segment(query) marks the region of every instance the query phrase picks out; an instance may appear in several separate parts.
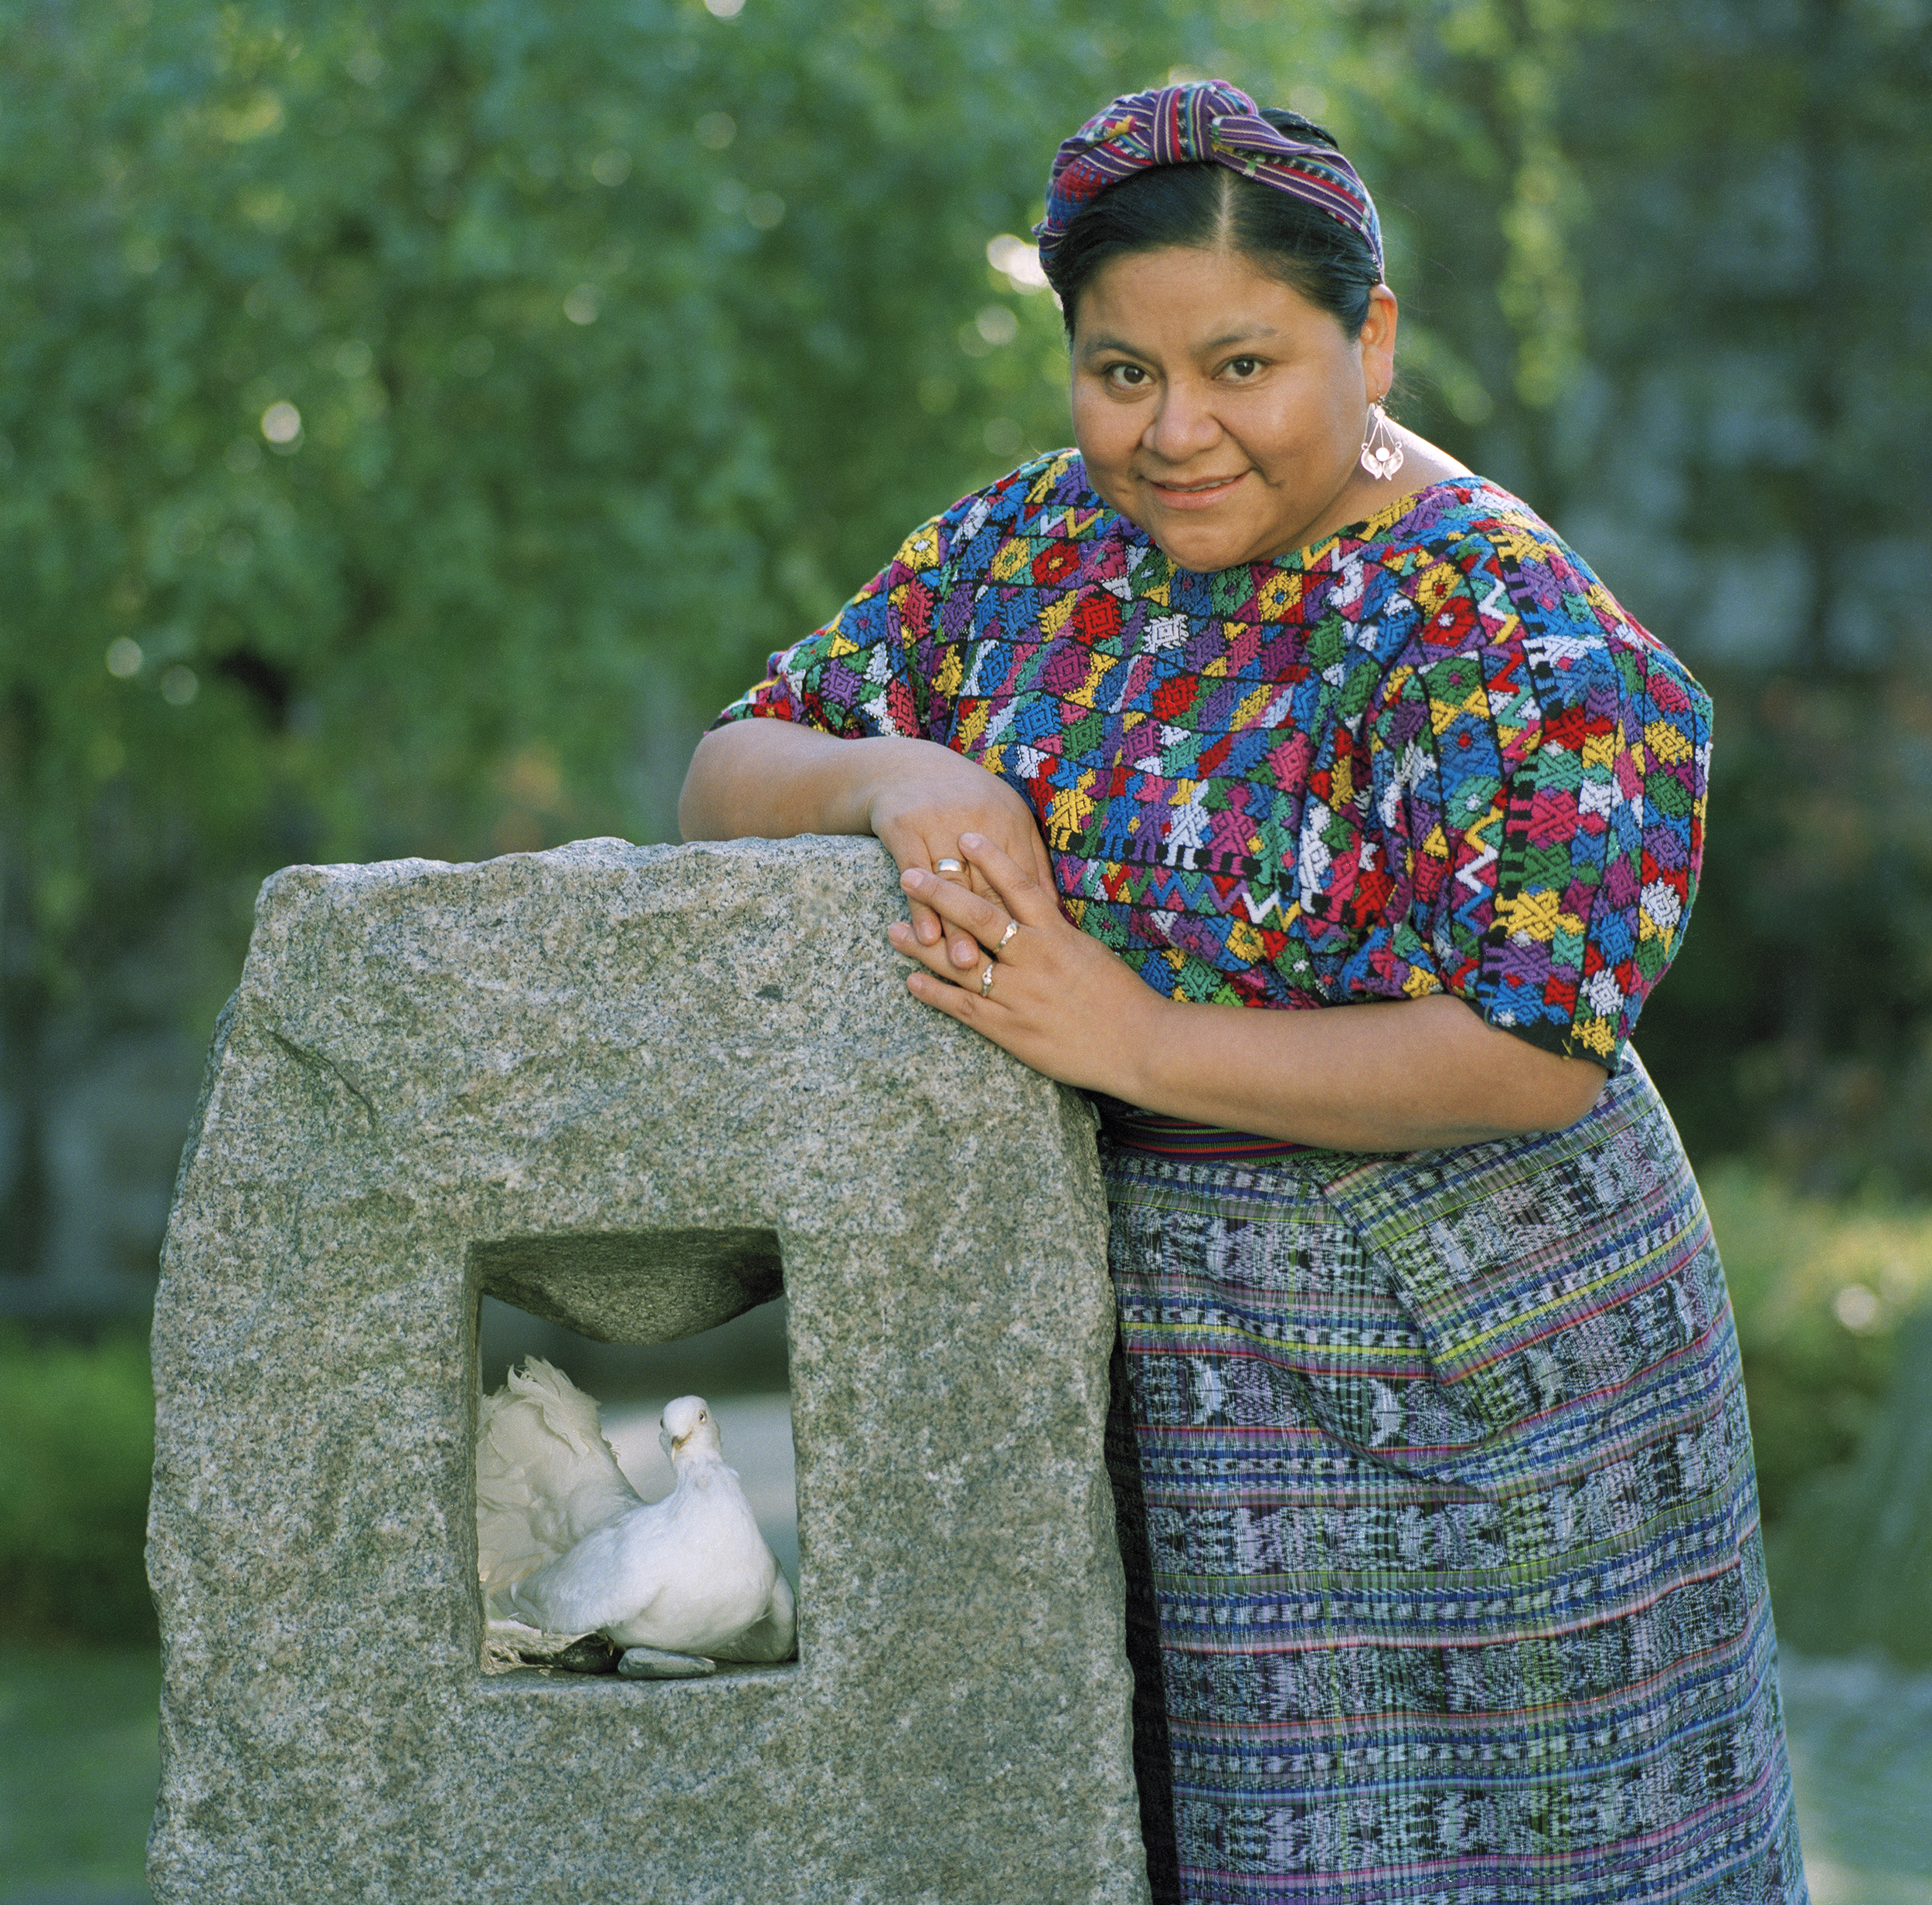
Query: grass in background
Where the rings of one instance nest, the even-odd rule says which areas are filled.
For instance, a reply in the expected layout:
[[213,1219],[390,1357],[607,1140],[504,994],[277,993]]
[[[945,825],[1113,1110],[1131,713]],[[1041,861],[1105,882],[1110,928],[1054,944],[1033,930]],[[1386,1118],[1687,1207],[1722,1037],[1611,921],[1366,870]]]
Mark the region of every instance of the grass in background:
[[[1852,1457],[1892,1386],[1900,1322],[1932,1303],[1932,1209],[1871,1199],[1841,1206],[1793,1194],[1760,1169],[1736,1165],[1711,1170],[1703,1181],[1739,1322],[1765,1518],[1775,1525],[1811,1477]],[[142,1560],[152,1441],[151,1387],[145,1338],[124,1333],[88,1344],[29,1339],[18,1329],[0,1331],[0,1624],[10,1636],[151,1643],[156,1635]]]
[[[1735,1165],[1711,1170],[1703,1180],[1738,1318],[1765,1519],[1774,1526],[1811,1478],[1852,1458],[1892,1386],[1900,1322],[1932,1303],[1932,1209],[1872,1199],[1838,1206],[1792,1194],[1760,1168]],[[135,1644],[156,1638],[142,1558],[152,1440],[151,1387],[145,1337],[119,1334],[90,1344],[30,1339],[18,1330],[0,1331],[0,1627],[11,1637]]]
[[149,1897],[143,1873],[146,1839],[158,1781],[158,1716],[160,1674],[158,1655],[153,1646],[43,1646],[27,1648],[0,1648],[0,1901],[59,1901],[63,1905],[117,1905]]

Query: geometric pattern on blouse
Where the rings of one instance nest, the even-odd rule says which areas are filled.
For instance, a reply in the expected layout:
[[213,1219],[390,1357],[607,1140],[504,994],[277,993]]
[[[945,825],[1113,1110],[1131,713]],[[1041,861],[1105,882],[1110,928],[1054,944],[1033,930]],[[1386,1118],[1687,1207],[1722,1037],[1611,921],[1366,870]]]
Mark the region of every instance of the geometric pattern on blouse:
[[1041,458],[925,524],[829,624],[770,660],[769,676],[719,718],[781,717],[845,736],[895,735],[941,742],[998,774],[1030,802],[1049,849],[1064,911],[1166,996],[1289,1009],[1451,991],[1490,1021],[1554,1052],[1614,1066],[1642,1003],[1681,944],[1701,861],[1711,707],[1699,685],[1526,505],[1477,478],[1434,484],[1304,551],[1211,573],[1181,569],[1091,491],[1077,453]]

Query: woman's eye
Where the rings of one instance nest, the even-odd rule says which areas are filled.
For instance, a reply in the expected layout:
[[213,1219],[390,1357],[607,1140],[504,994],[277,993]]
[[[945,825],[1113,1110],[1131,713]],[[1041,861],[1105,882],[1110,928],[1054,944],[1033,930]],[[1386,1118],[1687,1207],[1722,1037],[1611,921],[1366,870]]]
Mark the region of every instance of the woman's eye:
[[1241,356],[1229,361],[1225,368],[1227,372],[1238,379],[1250,377],[1257,372],[1261,367],[1260,359],[1250,356]]
[[1146,380],[1147,373],[1142,366],[1130,363],[1117,363],[1109,366],[1104,375],[1108,381],[1121,388],[1138,388]]

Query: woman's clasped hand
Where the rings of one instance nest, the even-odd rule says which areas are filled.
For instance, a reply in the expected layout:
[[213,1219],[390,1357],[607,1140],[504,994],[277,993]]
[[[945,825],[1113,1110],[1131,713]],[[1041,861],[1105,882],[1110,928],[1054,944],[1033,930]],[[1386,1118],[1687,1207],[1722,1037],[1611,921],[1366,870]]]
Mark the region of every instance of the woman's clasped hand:
[[[971,856],[956,875],[940,863],[958,861],[967,828],[1011,863],[1031,869],[1036,879],[1051,889],[1051,866],[1030,808],[1005,781],[944,745],[908,740],[893,762],[894,771],[880,775],[870,795],[866,813],[869,828],[904,869],[957,881],[984,897],[994,892]],[[943,928],[934,894],[907,885],[913,933],[920,948],[939,947]],[[976,947],[962,922],[946,948],[956,964],[971,964]]]
[[1130,1086],[1121,1054],[1145,1044],[1134,1031],[1159,998],[1115,956],[1066,921],[1051,887],[985,835],[968,831],[958,835],[957,847],[972,875],[971,884],[952,882],[918,867],[906,867],[900,882],[910,901],[936,913],[948,928],[944,944],[924,942],[909,924],[895,924],[889,934],[895,949],[920,962],[907,983],[915,996],[974,1029],[1025,1063],[1064,1083],[1118,1094]]

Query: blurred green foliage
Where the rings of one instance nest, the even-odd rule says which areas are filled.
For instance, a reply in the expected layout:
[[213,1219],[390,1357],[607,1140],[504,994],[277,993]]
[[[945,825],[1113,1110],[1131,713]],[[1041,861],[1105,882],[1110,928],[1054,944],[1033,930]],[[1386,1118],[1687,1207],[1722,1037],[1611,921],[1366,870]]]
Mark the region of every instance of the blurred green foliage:
[[27,1644],[0,1642],[0,1900],[87,1901],[87,1905],[128,1905],[150,1898],[144,1879],[145,1839],[154,1813],[159,1771],[158,1723],[160,1662],[155,1647]]
[[11,9],[0,334],[5,335],[5,699],[12,858],[39,971],[57,976],[145,882],[256,876],[291,855],[475,854],[658,818],[625,774],[664,719],[684,751],[696,722],[777,639],[828,609],[906,512],[905,474],[928,469],[922,505],[995,467],[981,438],[1014,360],[965,358],[954,335],[992,298],[985,239],[1022,218],[1040,138],[988,138],[978,128],[1046,116],[1028,75],[1067,87],[1071,63],[1106,66],[1058,9],[1029,8],[978,32],[969,70],[923,13],[863,15],[838,34],[797,3],[721,21],[696,5],[596,1],[564,10],[448,3],[311,10],[143,4]]
[[153,1454],[153,1403],[145,1339],[122,1335],[90,1345],[56,1341],[31,1345],[18,1331],[0,1332],[0,1622],[13,1638],[58,1634],[91,1641],[131,1642],[153,1640],[157,1629],[144,1563],[147,1505]]
[[[1065,432],[1063,352],[1051,301],[992,268],[988,241],[1029,226],[1053,143],[1110,93],[1190,66],[1228,70],[1392,149],[1447,149],[1487,245],[1468,315],[1528,354],[1515,379],[1545,402],[1576,348],[1574,282],[1549,190],[1549,75],[1572,10],[1546,5],[1526,35],[1504,4],[1400,6],[1395,37],[1365,9],[1292,19],[1236,0],[1213,12],[1155,0],[991,9],[957,0],[758,0],[722,19],[691,0],[591,0],[564,11],[430,0],[318,9],[125,0],[87,9],[12,0],[1,16],[12,109],[0,121],[0,567],[12,579],[0,623],[0,748],[9,968],[56,991],[191,891],[229,948],[258,877],[289,858],[481,855],[600,829],[657,832],[695,733],[773,647],[826,614],[924,514]],[[1418,357],[1471,416],[1496,407],[1447,338],[1413,329]],[[1528,102],[1533,123],[1459,107],[1433,60],[1459,85]],[[1415,250],[1400,193],[1389,214],[1396,254]]]
[[1703,1186],[1737,1316],[1762,1503],[1768,1521],[1780,1519],[1805,1482],[1822,1468],[1851,1460],[1892,1385],[1904,1322],[1932,1305],[1932,1210],[1870,1197],[1846,1205],[1799,1196],[1760,1167],[1733,1164],[1703,1173]]
[[[45,1023],[117,959],[165,944],[179,1010],[205,1028],[233,972],[260,877],[296,858],[473,857],[601,831],[659,838],[695,733],[774,647],[823,617],[923,515],[1065,432],[1063,354],[1051,301],[989,264],[988,241],[1030,226],[1053,144],[1111,92],[1185,73],[1219,72],[1332,124],[1379,190],[1402,297],[1406,413],[1556,520],[1719,692],[1719,777],[1706,893],[1684,961],[1647,1018],[1646,1050],[1698,1156],[1767,1149],[1820,1185],[1932,1184],[1932,1117],[1888,1117],[1891,1101],[1932,1111],[1932,710],[1917,679],[1932,641],[1908,554],[1925,521],[1929,367],[1910,340],[1932,289],[1930,31],[1923,1],[1362,0],[1297,10],[1260,1],[718,0],[584,0],[566,9],[427,0],[298,9],[273,0],[0,2],[0,1091],[19,1100],[31,1155]],[[36,1179],[29,1155],[8,1226],[32,1257]]]

